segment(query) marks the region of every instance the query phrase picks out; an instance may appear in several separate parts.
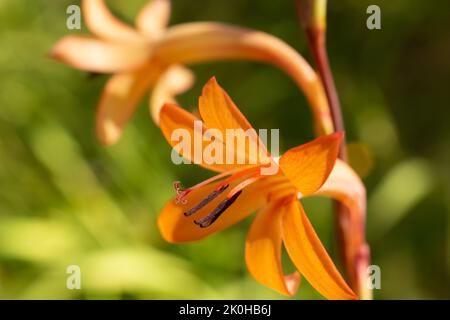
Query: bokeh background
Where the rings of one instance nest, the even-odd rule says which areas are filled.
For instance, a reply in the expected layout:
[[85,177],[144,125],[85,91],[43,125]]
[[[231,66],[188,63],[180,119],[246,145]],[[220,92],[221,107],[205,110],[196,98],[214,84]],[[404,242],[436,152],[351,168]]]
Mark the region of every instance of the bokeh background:
[[[169,147],[149,117],[146,98],[119,142],[111,147],[102,147],[96,142],[94,128],[95,105],[107,75],[92,76],[52,61],[47,56],[49,49],[60,37],[72,33],[87,33],[85,25],[81,31],[66,30],[66,6],[80,3],[74,0],[0,0],[0,298],[81,299],[242,298],[279,299],[283,297],[256,283],[247,273],[244,261],[244,243],[249,220],[199,243],[171,246],[161,238],[155,223],[159,210],[173,194],[172,182],[179,179],[188,186],[210,175],[206,170],[171,164]],[[378,299],[450,299],[450,176],[448,167],[450,162],[450,2],[446,0],[425,1],[419,0],[345,0],[329,1],[328,42],[330,57],[343,107],[349,142],[353,143],[352,162],[364,178],[368,193],[368,240],[372,248],[373,262],[381,267],[382,287],[374,293]],[[196,87],[179,98],[187,108],[194,108],[202,85],[214,74],[257,128],[280,128],[282,150],[293,147],[313,138],[311,115],[303,95],[288,77],[273,67],[247,62],[223,62],[192,67],[197,77]],[[252,0],[196,1],[174,0],[172,23],[205,20],[222,21],[263,30],[282,38],[310,59],[304,36],[298,26],[293,1]],[[327,248],[336,257],[332,204],[328,199],[306,200],[307,212]],[[145,0],[109,1],[112,11],[130,23]],[[382,12],[382,30],[369,31],[366,27],[366,7],[378,3]],[[72,264],[81,266],[82,290],[66,290],[66,267]],[[321,298],[304,280],[295,299]]]

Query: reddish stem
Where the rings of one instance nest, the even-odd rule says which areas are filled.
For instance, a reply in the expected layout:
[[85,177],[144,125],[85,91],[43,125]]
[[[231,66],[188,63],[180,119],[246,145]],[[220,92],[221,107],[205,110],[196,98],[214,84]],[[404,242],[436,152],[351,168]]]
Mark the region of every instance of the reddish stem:
[[[327,52],[325,31],[309,28],[305,30],[310,48],[314,56],[314,59],[317,66],[318,72],[322,80],[329,105],[335,131],[344,131],[345,129],[340,103],[330,66]],[[345,160],[346,160],[345,149],[345,142],[344,140],[340,147],[339,158]]]
[[[367,245],[365,242],[365,234],[364,217],[354,217],[352,218],[347,208],[342,204],[336,201],[336,223],[339,245],[341,260],[352,287],[362,298],[371,299],[371,294],[364,285],[364,274],[367,268],[370,257],[370,253]],[[313,23],[312,1],[304,0],[296,0],[297,12],[306,34],[309,47],[313,54],[316,65],[325,90],[335,131],[344,131],[345,128],[339,100],[328,57],[326,45],[326,34],[324,20],[321,27]],[[346,161],[345,146],[345,141],[340,145],[339,158]],[[302,6],[301,1],[306,1]]]

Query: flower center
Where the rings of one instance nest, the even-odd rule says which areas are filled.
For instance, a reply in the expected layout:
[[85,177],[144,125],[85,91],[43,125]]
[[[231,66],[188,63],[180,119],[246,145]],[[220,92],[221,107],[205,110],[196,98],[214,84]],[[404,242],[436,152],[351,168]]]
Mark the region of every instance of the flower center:
[[186,196],[192,191],[222,178],[229,177],[220,182],[216,188],[196,205],[183,213],[187,217],[192,215],[200,210],[210,203],[224,192],[229,186],[233,182],[240,178],[244,178],[244,180],[237,184],[217,206],[209,215],[193,222],[203,228],[208,227],[218,219],[222,213],[226,211],[236,200],[240,195],[244,188],[257,181],[266,177],[267,176],[261,176],[257,171],[261,168],[258,166],[247,168],[242,168],[238,170],[229,171],[215,176],[187,189],[183,189],[180,182],[174,182],[174,187],[177,194],[176,201],[177,205],[180,201],[183,205],[187,204]]

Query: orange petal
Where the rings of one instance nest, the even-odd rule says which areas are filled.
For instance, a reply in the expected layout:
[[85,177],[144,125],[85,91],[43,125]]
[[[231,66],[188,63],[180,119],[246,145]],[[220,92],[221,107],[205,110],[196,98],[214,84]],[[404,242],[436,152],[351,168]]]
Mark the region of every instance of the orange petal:
[[135,69],[148,61],[152,53],[151,46],[147,44],[142,44],[126,45],[108,42],[87,37],[77,36],[66,36],[59,41],[52,49],[50,56],[55,59],[74,67],[86,71],[106,73],[112,73],[122,71],[129,71]]
[[152,0],[141,10],[136,20],[136,25],[139,30],[147,35],[152,37],[159,36],[163,33],[168,24],[170,19],[171,9],[171,0]]
[[190,70],[180,65],[172,65],[160,76],[152,91],[150,103],[150,112],[155,123],[159,125],[159,117],[162,106],[166,103],[175,103],[175,96],[188,90],[194,84],[194,75]]
[[[228,129],[241,129],[244,131],[233,131],[235,135],[245,137],[245,131],[253,128],[246,118],[236,106],[229,96],[220,86],[213,76],[203,88],[202,94],[199,100],[199,111],[203,120],[208,128],[214,128],[220,130],[225,138]],[[245,163],[257,163],[259,154],[258,151],[258,145],[262,147],[263,154],[261,156],[268,155],[264,145],[257,136],[256,131],[254,131],[255,134],[248,139],[249,143],[245,142],[245,150],[241,149],[245,154],[239,154],[244,159],[245,157]],[[235,138],[234,149],[235,153],[239,152],[241,146],[237,142],[241,138]]]
[[145,41],[144,36],[140,34],[134,29],[113,16],[112,14],[105,4],[103,0],[83,0],[82,4],[84,19],[89,30],[94,34],[103,39],[124,42],[141,42]]
[[345,282],[326,251],[308,219],[300,203],[294,198],[286,204],[282,220],[283,236],[283,240],[288,254],[299,271],[318,292],[328,299],[356,299],[357,297]]
[[[194,130],[194,121],[201,121],[192,114],[177,106],[172,104],[165,104],[162,108],[160,114],[160,127],[166,139],[172,147],[176,147],[182,141],[173,141],[172,136],[175,130],[184,130],[190,137],[190,148],[187,150],[179,150],[180,155],[194,163],[198,164],[207,169],[220,172],[235,169],[238,165],[230,164],[226,164],[226,161],[222,161],[223,164],[217,163],[208,164],[202,159],[203,151],[207,144],[202,142],[203,137],[203,133],[207,130],[207,126],[202,126],[201,132]],[[198,141],[199,150],[194,141]],[[223,142],[221,145],[222,150],[224,150]],[[198,160],[194,159],[196,154]],[[224,158],[225,156],[225,152],[223,152]]]
[[[300,279],[300,275],[296,273],[287,277],[284,276],[281,263],[281,253],[282,235],[281,222],[282,216],[280,213],[280,202],[270,203],[258,213],[251,226],[246,242],[246,249],[245,253],[247,268],[254,278],[262,284],[283,294],[292,296],[296,292]],[[290,279],[290,285],[288,285],[288,279]]]
[[337,157],[339,148],[342,138],[343,133],[336,133],[331,135],[320,137],[310,142],[288,150],[279,160],[280,167],[285,174],[303,195],[308,195],[318,190],[327,179],[333,167]]
[[236,106],[228,95],[219,85],[214,77],[207,82],[203,88],[202,94],[199,100],[199,110],[202,118],[207,126],[211,128],[217,128],[225,133],[225,129],[236,129],[240,128],[245,130],[253,128],[248,121]]
[[343,161],[338,159],[335,164],[335,165],[328,178],[321,188],[312,195],[321,195],[328,196],[340,201],[347,206],[351,214],[361,217],[364,221],[366,206],[366,193],[364,185],[360,178],[350,166]]
[[175,243],[196,241],[222,230],[242,220],[255,211],[263,206],[266,202],[267,195],[271,189],[267,187],[273,182],[269,178],[250,185],[245,188],[242,193],[232,205],[210,226],[206,228],[201,228],[193,222],[209,214],[227,195],[227,190],[233,190],[231,189],[243,180],[236,181],[229,186],[229,188],[213,201],[189,217],[184,216],[184,212],[192,208],[199,203],[216,188],[220,182],[212,183],[191,191],[185,198],[187,202],[186,204],[180,203],[176,204],[175,199],[170,200],[162,210],[158,220],[158,225],[163,237],[169,242]]
[[[323,186],[316,192],[312,195],[326,196],[334,198],[344,204],[348,210],[344,210],[339,217],[339,226],[342,236],[341,242],[346,248],[343,262],[347,269],[347,273],[352,280],[352,286],[359,289],[360,298],[366,297],[370,292],[365,286],[365,279],[362,280],[360,275],[365,273],[367,265],[367,260],[362,258],[367,247],[365,240],[366,197],[365,188],[360,178],[351,167],[344,162],[338,159],[329,177]],[[364,269],[361,273],[359,267]]]
[[159,75],[159,66],[150,64],[134,72],[116,74],[109,79],[104,89],[97,108],[96,125],[97,137],[102,144],[110,145],[116,142],[120,138],[123,128],[133,114],[140,100],[147,90]]

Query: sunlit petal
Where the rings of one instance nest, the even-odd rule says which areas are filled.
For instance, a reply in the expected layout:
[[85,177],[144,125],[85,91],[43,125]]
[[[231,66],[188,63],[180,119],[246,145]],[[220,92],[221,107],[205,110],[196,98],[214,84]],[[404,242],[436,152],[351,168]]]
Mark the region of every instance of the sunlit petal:
[[366,194],[364,185],[360,178],[350,166],[341,160],[337,159],[335,165],[328,178],[321,188],[312,195],[322,195],[331,197],[340,201],[348,207],[351,213],[360,216],[364,219],[366,206]]
[[139,33],[134,29],[116,18],[110,11],[103,0],[83,0],[82,5],[84,20],[89,30],[94,34],[103,39],[125,42],[140,42],[145,41],[144,36]]
[[159,116],[162,106],[166,103],[175,103],[175,96],[188,90],[194,84],[194,74],[188,69],[180,65],[172,65],[160,76],[152,91],[150,102],[150,112],[155,123],[159,125]]
[[348,164],[338,159],[329,177],[323,186],[311,196],[317,195],[330,197],[339,201],[344,204],[347,210],[340,211],[339,222],[339,227],[341,231],[341,240],[346,249],[343,258],[343,263],[346,267],[347,273],[355,286],[359,286],[359,293],[362,298],[367,298],[370,291],[365,288],[365,283],[360,278],[366,271],[356,270],[361,268],[366,270],[368,260],[363,258],[366,254],[367,250],[367,245],[365,241],[366,198],[365,188],[361,180],[354,170]]
[[[260,140],[254,130],[254,135],[246,135],[246,131],[253,129],[251,125],[234,103],[227,93],[220,86],[213,76],[203,87],[202,94],[199,99],[199,112],[207,127],[217,129],[221,131],[225,138],[227,135],[227,131],[233,130],[233,134],[237,136],[236,141],[233,145],[235,153],[246,153],[239,155],[244,159],[245,163],[257,163],[259,154],[258,149],[259,145],[262,149],[263,155],[267,155],[264,144]],[[238,141],[244,141],[245,137],[249,140],[244,145]]]
[[343,133],[336,133],[331,135],[318,138],[310,142],[291,149],[281,156],[279,163],[280,167],[285,174],[303,195],[308,195],[318,190],[327,179],[335,163],[342,138]]
[[140,100],[150,86],[154,83],[158,76],[161,68],[156,64],[148,64],[144,67],[134,72],[115,74],[110,78],[105,86],[97,108],[96,125],[97,136],[100,142],[106,145],[114,144],[121,135],[123,128],[134,112]]
[[66,36],[59,41],[51,50],[50,55],[53,58],[76,68],[87,71],[96,72],[111,73],[123,71],[130,71],[142,65],[148,60],[152,52],[150,44],[142,44],[126,45],[108,42],[87,37],[77,36]]
[[171,9],[171,0],[151,0],[140,12],[136,19],[136,25],[139,30],[147,35],[151,37],[155,37],[161,35],[164,31],[168,24],[170,19]]
[[[195,130],[195,122],[199,123],[200,120],[192,114],[181,108],[172,104],[165,104],[161,110],[160,115],[160,127],[165,137],[171,146],[177,148],[183,141],[187,137],[183,136],[176,140],[172,138],[175,132],[185,133],[190,139],[188,144],[187,142],[188,150],[184,148],[176,149],[184,158],[189,160],[193,163],[195,163],[210,170],[221,172],[234,169],[242,166],[243,165],[231,164],[227,164],[224,158],[220,161],[209,164],[203,161],[204,148],[209,144],[203,140],[204,136],[203,133],[208,129],[204,124],[200,126],[200,130]],[[217,140],[217,143],[222,150],[223,155],[225,155],[225,147],[222,141]]]
[[307,217],[300,203],[294,197],[285,207],[282,220],[283,232],[283,240],[287,251],[294,264],[300,272],[316,290],[328,299],[356,299],[356,296],[346,283],[335,266],[322,244]]
[[[269,204],[258,212],[251,226],[246,242],[246,252],[245,250],[246,263],[249,271],[255,279],[264,285],[269,287],[284,295],[294,295],[300,280],[300,275],[296,273],[287,277],[284,276],[281,261],[282,230],[281,225],[280,202],[274,202]],[[287,279],[291,280],[288,287]]]
[[215,78],[212,78],[204,85],[201,97],[199,99],[199,110],[202,118],[207,126],[211,128],[217,128],[225,133],[225,129],[238,129],[240,128],[245,130],[253,128],[252,127],[249,122],[236,106],[226,92],[220,87]]

